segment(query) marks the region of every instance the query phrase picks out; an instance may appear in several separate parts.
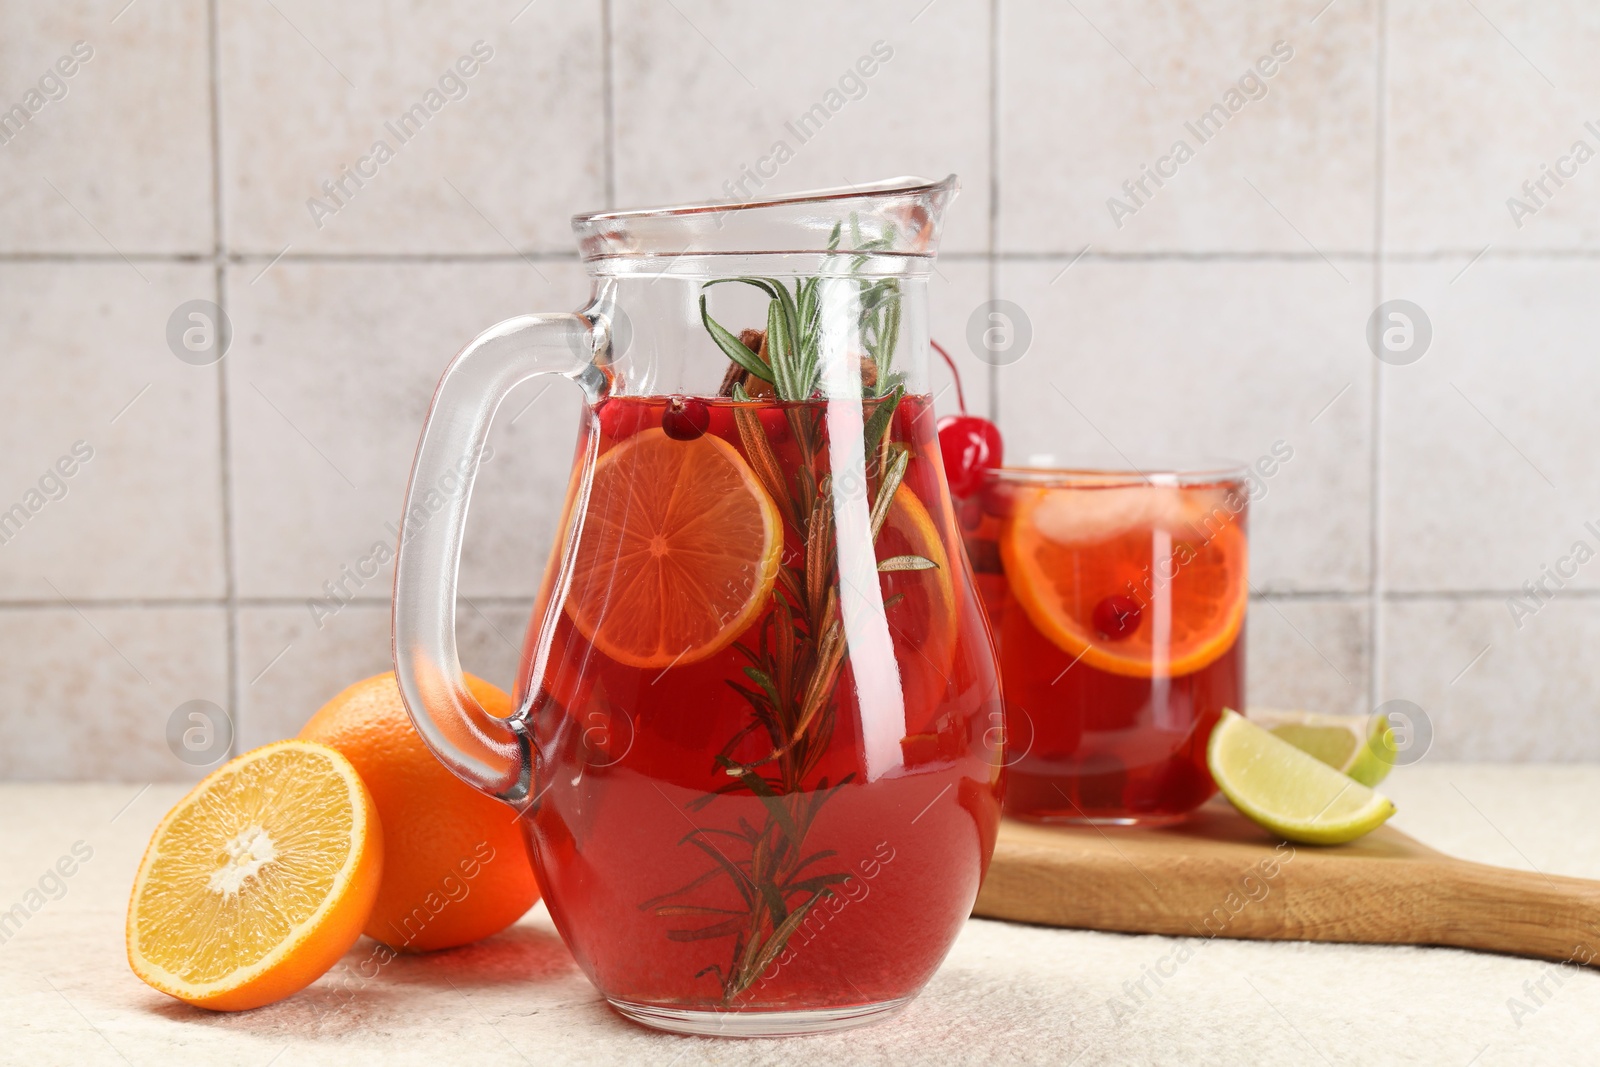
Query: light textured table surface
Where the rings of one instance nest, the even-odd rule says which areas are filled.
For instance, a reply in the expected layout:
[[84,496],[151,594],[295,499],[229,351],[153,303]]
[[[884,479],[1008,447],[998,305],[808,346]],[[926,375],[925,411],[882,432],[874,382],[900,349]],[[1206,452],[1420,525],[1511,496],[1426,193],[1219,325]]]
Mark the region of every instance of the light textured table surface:
[[[188,1008],[141,985],[127,968],[122,929],[127,893],[148,833],[184,787],[168,785],[0,785],[0,910],[9,908],[80,840],[94,854],[0,950],[0,1063],[243,1064],[577,1064],[630,1062],[670,1064],[1053,1063],[1535,1064],[1595,1062],[1600,1055],[1600,971],[1553,970],[1543,962],[1441,949],[1224,941],[1112,935],[971,920],[931,985],[904,1013],[876,1026],[835,1035],[776,1041],[742,1042],[661,1035],[627,1023],[608,1010],[575,967],[540,906],[500,936],[461,950],[396,961],[346,995],[331,975],[288,1001],[252,1012],[224,1016]],[[1395,824],[1426,843],[1467,859],[1600,878],[1600,768],[1565,766],[1488,767],[1441,764],[1400,769],[1385,787],[1400,807]],[[1135,998],[1124,988],[1158,961],[1187,957],[1149,996]],[[340,967],[352,966],[372,950],[364,939]]]

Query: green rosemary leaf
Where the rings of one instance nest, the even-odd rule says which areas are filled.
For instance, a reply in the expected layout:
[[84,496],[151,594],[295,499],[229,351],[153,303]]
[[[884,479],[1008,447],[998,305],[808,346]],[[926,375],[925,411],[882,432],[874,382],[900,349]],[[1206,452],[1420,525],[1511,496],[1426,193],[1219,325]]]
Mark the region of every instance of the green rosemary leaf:
[[872,311],[877,309],[893,297],[892,282],[881,281],[862,285],[860,297],[860,306],[863,311]]
[[[798,861],[794,866],[792,872],[792,877],[812,863],[837,855],[836,850],[826,849],[811,854]],[[793,885],[791,877],[791,882],[786,884],[785,889]]]
[[751,398],[745,390],[743,386],[742,382],[735,382],[731,389],[731,393],[732,399],[741,402],[749,402]]
[[933,569],[938,569],[937,563],[923,556],[911,554],[906,554],[887,558],[879,562],[877,568],[879,572],[914,571]]
[[[808,513],[815,504],[818,494],[818,490],[815,473],[809,465],[803,464],[796,470],[796,478],[800,492],[797,502],[797,510],[801,513]],[[798,408],[790,408],[786,413],[792,416],[790,420],[791,429],[796,430],[795,422],[803,421],[805,412]],[[798,440],[802,440],[804,436],[803,432],[796,432],[794,436]]]
[[774,382],[772,369],[734,335],[709,316],[706,296],[703,292],[700,297],[701,316],[706,329],[720,349],[735,363],[757,377],[769,382]]
[[842,232],[842,220],[835,222],[826,248],[830,251],[837,250],[840,240]]
[[734,416],[747,459],[770,496],[786,513],[791,522],[798,526],[799,519],[794,513],[794,503],[788,490],[782,468],[778,463],[758,414],[746,404],[735,405]]
[[797,294],[795,311],[797,346],[799,355],[800,383],[806,397],[810,396],[819,386],[820,310],[817,293],[820,279],[813,277],[796,283]]
[[745,839],[742,834],[723,828],[710,828],[695,826],[679,839],[678,844],[682,844],[690,842],[696,838],[712,834],[716,834],[741,840]]
[[772,881],[764,879],[761,886],[762,893],[769,912],[775,925],[780,924],[786,917],[789,911],[784,895]]
[[760,708],[763,700],[767,698],[767,694],[740,685],[730,679],[725,679],[726,683],[748,701]]
[[750,920],[741,916],[708,926],[694,929],[680,929],[667,931],[667,938],[675,942],[689,942],[725,936],[744,928]]
[[645,901],[638,906],[640,911],[648,911],[653,910],[672,898],[678,897],[703,885],[724,873],[720,868],[712,867],[686,885]]
[[797,324],[802,336],[815,333],[812,329],[812,319],[818,314],[817,293],[818,280],[815,276],[797,282]]
[[898,283],[892,281],[893,296],[883,309],[885,324],[880,333],[877,360],[880,382],[890,372],[897,347],[901,321],[901,302]]
[[725,986],[725,1000],[730,1001],[754,983],[760,973],[753,966],[764,944],[758,934],[747,943],[742,942],[743,932],[741,930],[734,955],[733,969]]
[[765,779],[749,770],[745,770],[738,777],[761,801],[773,819],[782,829],[791,842],[798,843],[801,837],[787,807]]
[[770,718],[763,710],[758,708],[756,717],[731,736],[721,751],[721,756],[730,757],[733,750],[737,748],[744,738],[767,723]]
[[708,288],[714,285],[729,283],[747,284],[762,290],[771,299],[777,299],[776,289],[780,284],[770,279],[752,276],[731,277],[712,279],[703,283],[702,288]]
[[734,996],[748,988],[770,965],[784,948],[787,942],[799,927],[807,912],[820,901],[834,895],[831,890],[825,889],[810,898],[790,913],[784,921],[778,925],[749,965],[741,968],[741,973],[729,995]]
[[696,905],[668,905],[654,908],[656,914],[661,916],[676,915],[707,914],[742,915],[745,913],[730,909]]
[[679,842],[679,845],[698,835],[704,835],[715,834],[738,841],[748,842],[756,836],[754,832],[744,833],[717,827],[697,827],[682,837]]
[[876,407],[866,421],[863,434],[865,456],[872,457],[877,453],[882,439],[903,396],[903,390],[898,385]]
[[[781,399],[805,399],[810,392],[806,378],[798,372],[801,343],[802,324],[794,297],[783,283],[777,280],[745,276],[707,281],[702,288],[725,282],[746,284],[759,289],[769,297],[768,328],[768,351],[773,377],[766,379],[776,384]],[[778,322],[774,322],[773,305],[779,308]]]
[[820,875],[793,882],[785,887],[784,892],[789,893],[804,891],[814,893],[830,885],[844,883],[856,876],[849,873],[840,872]]
[[763,690],[774,707],[778,706],[780,702],[775,686],[771,678],[764,672],[754,667],[744,667],[743,672]]
[[697,812],[702,810],[718,797],[736,792],[741,789],[745,788],[742,782],[732,781],[696,798],[685,805],[690,812]]
[[[804,814],[804,820],[808,826],[820,809],[828,800],[847,784],[854,780],[856,774],[850,773],[841,778],[839,782],[830,787],[825,776],[811,792],[807,798],[808,806]],[[904,598],[904,594],[897,594],[885,600],[886,606]],[[796,873],[804,864],[802,863],[795,868]]]
[[902,446],[892,445],[891,450],[892,457],[884,474],[870,517],[872,538],[875,544],[886,519],[893,497],[904,477],[909,461],[909,451]]
[[800,716],[792,733],[793,743],[803,737],[812,720],[816,718],[831,695],[847,649],[842,630],[842,620],[838,616],[838,600],[837,587],[829,586],[823,609],[817,620],[820,636],[815,639],[813,670],[801,701]]
[[766,326],[767,350],[777,394],[780,400],[796,400],[804,398],[797,395],[798,386],[795,363],[797,355],[792,344],[792,330],[784,304],[775,299],[768,303]]
[[798,374],[799,386],[804,398],[808,399],[818,391],[821,381],[818,347],[813,338],[809,346],[802,348],[798,362]]
[[791,614],[802,614],[803,598],[798,586],[798,581],[792,568],[785,568],[779,571],[778,583],[774,587],[774,596],[776,600],[785,605]]
[[754,909],[757,903],[756,896],[749,883],[749,877],[729,860],[713,845],[697,836],[690,838],[687,842],[699,848],[714,860],[722,870],[727,873],[750,908]]
[[791,351],[797,352],[799,348],[801,322],[795,298],[781,281],[771,280],[777,302],[783,309],[783,314],[789,329],[788,339]]
[[[805,549],[805,563],[807,586],[805,591],[807,612],[814,617],[822,612],[832,570],[834,544],[833,513],[828,495],[825,491],[816,496],[810,517]],[[824,477],[824,486],[831,486],[831,479]]]

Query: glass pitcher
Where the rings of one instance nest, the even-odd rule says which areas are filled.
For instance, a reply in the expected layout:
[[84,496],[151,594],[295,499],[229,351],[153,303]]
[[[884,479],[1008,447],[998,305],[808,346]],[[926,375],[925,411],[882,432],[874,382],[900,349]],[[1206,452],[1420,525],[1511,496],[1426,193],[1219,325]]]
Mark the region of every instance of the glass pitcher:
[[[908,179],[771,200],[580,215],[573,224],[594,287],[591,302],[578,313],[516,316],[479,334],[445,370],[424,426],[408,488],[394,594],[394,661],[411,719],[439,759],[465,781],[516,808],[554,924],[583,970],[617,1011],[648,1026],[693,1033],[772,1037],[859,1025],[906,1005],[936,970],[970,911],[994,845],[999,816],[1003,734],[996,660],[946,491],[928,385],[928,289],[942,213],[958,187],[953,176],[941,182]],[[513,717],[489,716],[464,685],[453,631],[457,572],[472,478],[496,407],[514,386],[538,374],[561,374],[583,387],[585,406],[561,523],[524,645]]]

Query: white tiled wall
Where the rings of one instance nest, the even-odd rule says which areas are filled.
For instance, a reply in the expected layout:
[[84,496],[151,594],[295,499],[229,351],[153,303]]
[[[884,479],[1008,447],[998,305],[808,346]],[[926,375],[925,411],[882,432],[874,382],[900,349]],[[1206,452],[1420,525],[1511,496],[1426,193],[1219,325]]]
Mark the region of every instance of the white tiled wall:
[[[305,603],[389,534],[430,388],[451,353],[478,328],[516,312],[574,307],[587,289],[566,222],[578,210],[721,197],[878,41],[893,53],[765,188],[792,190],[912,173],[962,175],[934,290],[934,332],[962,361],[970,404],[1000,416],[1012,456],[1225,455],[1250,461],[1282,441],[1294,450],[1254,511],[1250,683],[1255,702],[1357,712],[1403,697],[1429,712],[1441,756],[1517,760],[1600,759],[1600,558],[1516,624],[1506,600],[1583,541],[1600,552],[1600,486],[1592,415],[1600,403],[1600,159],[1542,191],[1519,226],[1505,202],[1584,142],[1600,153],[1600,13],[1583,6],[1433,0],[1157,3],[1152,0],[907,0],[758,5],[722,0],[414,2],[279,0],[72,0],[0,8],[0,108],[44,102],[0,152],[0,511],[49,480],[47,500],[0,549],[0,777],[162,779],[200,774],[168,747],[169,719],[188,700],[229,709],[240,748],[292,732],[333,691],[388,664],[388,571],[362,585],[353,604],[319,620]],[[574,387],[527,387],[501,409],[463,563],[461,642],[467,667],[507,685],[547,548],[575,428]],[[221,303],[234,327],[227,358],[206,368],[177,360],[165,340],[172,310],[194,298]],[[1431,321],[1432,347],[1411,365],[1379,363],[1364,341],[1368,315],[1394,297],[1417,302]],[[1032,347],[1004,368],[981,363],[966,340],[969,316],[989,299],[1013,301],[1032,327]],[[332,213],[307,208],[382,138],[399,147]],[[387,127],[433,90],[446,102],[401,145]],[[1190,127],[1219,103],[1228,117],[1202,139]]]

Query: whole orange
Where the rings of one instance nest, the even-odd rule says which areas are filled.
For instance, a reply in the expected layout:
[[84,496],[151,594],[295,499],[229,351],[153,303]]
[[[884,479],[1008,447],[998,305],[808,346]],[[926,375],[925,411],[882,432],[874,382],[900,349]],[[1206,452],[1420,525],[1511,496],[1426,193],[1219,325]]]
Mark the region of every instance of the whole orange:
[[[363,933],[397,950],[425,951],[454,947],[484,938],[515,922],[540,896],[526,846],[510,807],[473,789],[450,773],[427,749],[407,715],[393,672],[356,682],[329,701],[309,720],[298,736],[334,747],[353,764],[372,795],[384,830],[385,861],[377,898]],[[509,715],[512,701],[504,691],[468,674],[468,688],[491,715]]]

